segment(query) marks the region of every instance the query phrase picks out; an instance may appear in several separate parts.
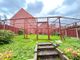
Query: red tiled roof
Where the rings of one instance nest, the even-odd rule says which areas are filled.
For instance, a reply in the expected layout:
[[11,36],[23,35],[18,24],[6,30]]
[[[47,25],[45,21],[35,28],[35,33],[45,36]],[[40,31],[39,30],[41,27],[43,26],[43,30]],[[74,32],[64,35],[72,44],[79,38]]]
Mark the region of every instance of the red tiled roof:
[[32,15],[27,12],[22,8],[10,19],[15,19],[22,18],[26,18],[30,17],[34,18]]

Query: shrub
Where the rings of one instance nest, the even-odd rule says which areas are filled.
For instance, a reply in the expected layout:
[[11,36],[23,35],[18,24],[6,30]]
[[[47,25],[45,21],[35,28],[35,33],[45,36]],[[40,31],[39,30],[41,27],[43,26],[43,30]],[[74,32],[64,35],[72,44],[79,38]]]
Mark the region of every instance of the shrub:
[[59,36],[61,34],[58,32],[56,32],[53,34]]
[[19,29],[18,34],[21,35],[23,34],[23,30],[21,29]]
[[8,43],[12,41],[10,40],[14,37],[14,33],[12,31],[6,30],[0,30],[0,44]]

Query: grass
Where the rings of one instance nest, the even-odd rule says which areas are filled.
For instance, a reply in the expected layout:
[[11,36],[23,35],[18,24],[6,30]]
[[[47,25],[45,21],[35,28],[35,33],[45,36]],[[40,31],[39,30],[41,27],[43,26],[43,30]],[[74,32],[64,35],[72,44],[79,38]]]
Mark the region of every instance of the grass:
[[[38,35],[38,39],[48,39],[48,35],[43,35],[45,34],[41,35]],[[61,38],[59,36],[55,36],[51,35],[50,38],[51,40],[55,40],[54,39],[56,40]],[[32,39],[36,39],[37,35],[33,34],[29,35],[28,34],[28,38]]]
[[[72,57],[74,56],[70,53],[75,52],[74,54],[78,54],[79,56],[78,55],[79,59],[74,59],[75,60],[79,60],[80,58],[80,39],[72,38],[68,37],[67,36],[61,45],[60,43],[59,49],[63,51],[71,60],[73,60],[74,57]],[[68,50],[68,51],[67,52],[67,50]],[[76,56],[76,58],[77,58],[77,57]]]
[[[60,47],[62,49],[63,48],[64,50],[65,46],[67,48],[72,47],[70,48],[79,49],[80,47],[80,40],[74,39],[76,38],[71,38],[67,37],[63,42]],[[75,47],[76,48],[74,48],[74,47]]]
[[[34,35],[29,36],[28,35],[29,39],[24,39],[24,36],[22,35],[18,36],[17,36],[14,38],[12,43],[4,45],[0,45],[0,53],[10,50],[12,50],[13,55],[12,60],[27,60],[31,59],[35,60],[33,59],[34,57],[34,50],[36,43],[41,42],[51,42],[48,40],[36,40]],[[78,40],[71,38],[66,38],[60,45],[59,50],[60,48],[63,52],[65,48],[67,48],[71,47],[75,49],[75,50],[79,48],[80,46],[80,40]],[[52,42],[56,42],[55,41],[60,39],[60,37],[56,36],[50,36],[54,39],[50,41]],[[41,36],[44,38],[45,38],[45,36]]]
[[[50,42],[47,40],[38,40],[38,41],[34,39],[35,40],[29,39],[24,39],[24,36],[22,35],[18,36],[17,36],[14,38],[12,43],[5,45],[0,45],[0,52],[4,52],[10,50],[12,50],[13,54],[13,56],[12,60],[24,60],[33,59],[34,55],[34,49],[37,42]],[[35,36],[30,36],[33,38]]]

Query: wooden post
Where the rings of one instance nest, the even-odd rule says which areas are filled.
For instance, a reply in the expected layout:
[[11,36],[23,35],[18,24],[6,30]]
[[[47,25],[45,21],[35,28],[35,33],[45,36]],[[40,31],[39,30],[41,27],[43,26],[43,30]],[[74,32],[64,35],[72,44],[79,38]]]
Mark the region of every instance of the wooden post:
[[[26,20],[24,20],[24,28],[25,34],[25,38],[28,39],[28,28],[29,30],[28,25],[27,23],[27,27],[26,25]],[[28,20],[27,22],[28,23]]]
[[5,21],[3,21],[4,27],[3,25],[3,30],[5,30]]
[[62,41],[62,35],[61,28],[61,24],[60,17],[58,17],[59,21],[59,31],[61,39]]
[[50,31],[49,22],[49,18],[47,16],[47,24],[48,36],[48,40],[50,40]]
[[65,25],[65,36],[67,36],[67,29]]
[[75,27],[76,32],[76,36],[78,40],[79,38],[78,31],[77,24],[76,22],[75,25],[76,29]]
[[[3,28],[5,34],[5,19],[3,22]],[[5,37],[4,33],[3,36]]]
[[5,31],[6,27],[5,24],[7,20],[6,21],[7,18],[5,14],[4,17],[5,19],[3,21],[4,26],[3,28]]
[[15,23],[16,25],[15,20],[13,20],[13,29],[14,33],[16,33],[15,30]]
[[79,39],[78,30],[78,28],[74,28],[76,29],[76,35],[77,39]]
[[36,38],[38,41],[38,22],[37,20],[36,27],[36,34],[37,32],[36,36],[37,34]]
[[25,37],[25,19],[24,21],[24,39]]

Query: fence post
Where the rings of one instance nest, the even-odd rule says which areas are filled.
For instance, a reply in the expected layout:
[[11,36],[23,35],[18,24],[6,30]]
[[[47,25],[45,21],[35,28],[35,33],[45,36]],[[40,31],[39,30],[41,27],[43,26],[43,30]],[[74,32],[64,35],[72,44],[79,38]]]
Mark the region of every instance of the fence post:
[[74,28],[76,29],[76,35],[77,39],[79,39],[78,30],[78,28]]
[[49,18],[47,16],[47,23],[48,35],[48,40],[50,40],[50,31],[49,22]]
[[77,24],[76,22],[75,25],[76,29],[75,27],[76,32],[76,36],[78,40],[79,38],[78,31]]
[[37,32],[36,36],[37,34],[36,38],[38,41],[38,22],[37,20],[36,27],[36,34]]
[[65,25],[65,36],[67,36],[67,29]]
[[61,41],[62,39],[62,35],[61,26],[61,22],[60,18],[62,17],[58,17],[59,21],[59,30]]

